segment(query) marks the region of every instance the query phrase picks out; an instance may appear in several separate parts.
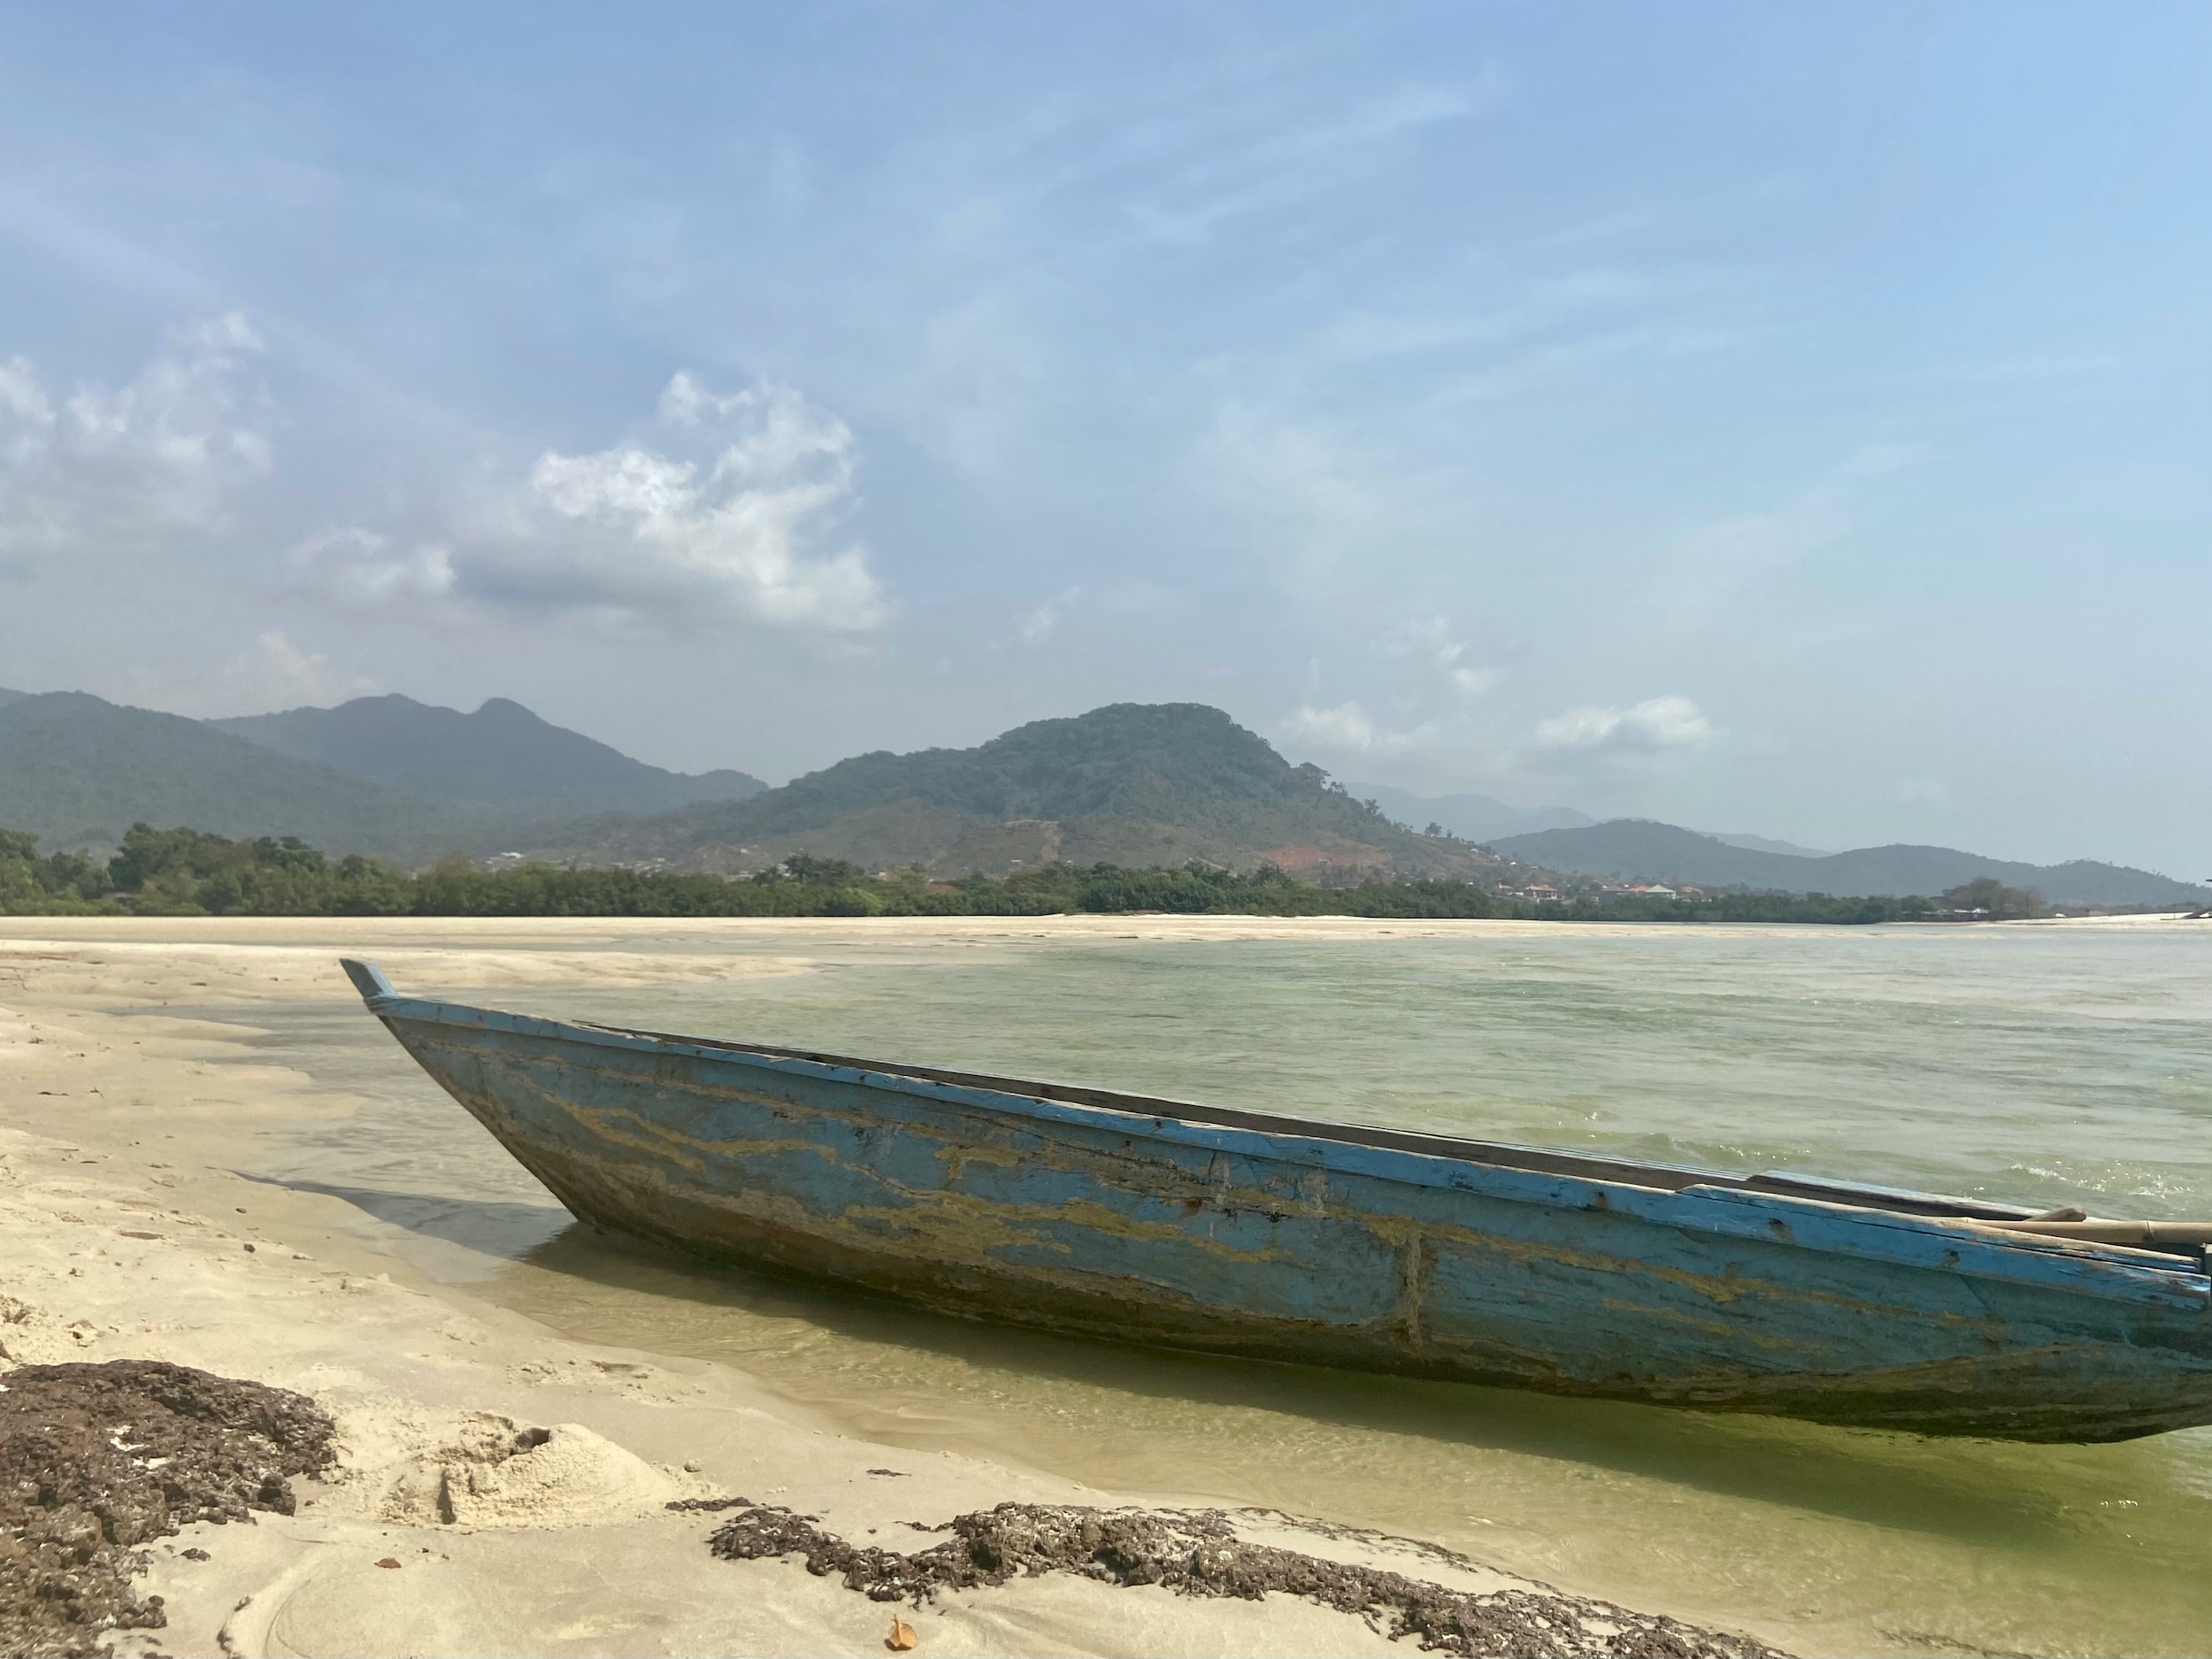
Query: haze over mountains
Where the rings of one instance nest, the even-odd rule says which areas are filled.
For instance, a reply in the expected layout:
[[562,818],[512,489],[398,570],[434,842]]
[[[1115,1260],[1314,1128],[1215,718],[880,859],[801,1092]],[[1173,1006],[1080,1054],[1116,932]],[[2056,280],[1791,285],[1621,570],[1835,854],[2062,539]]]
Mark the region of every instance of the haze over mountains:
[[85,693],[0,694],[0,826],[34,833],[48,847],[112,848],[134,821],[188,826],[234,837],[294,834],[334,852],[363,851],[403,860],[433,857],[464,834],[462,815],[333,768],[287,757],[197,720],[111,703]]
[[1357,798],[1374,801],[1386,814],[1401,823],[1419,828],[1434,823],[1448,833],[1485,845],[1499,838],[1554,828],[1588,826],[1598,820],[1585,813],[1566,806],[1519,810],[1486,795],[1463,794],[1430,797],[1387,786],[1367,783],[1347,783],[1347,789]]
[[1380,786],[1336,787],[1315,766],[1295,765],[1220,710],[1196,704],[1119,704],[1018,727],[975,748],[860,755],[773,789],[740,771],[685,775],[649,765],[499,698],[468,714],[393,695],[210,723],[117,705],[85,694],[0,692],[0,826],[32,831],[49,847],[111,847],[133,821],[191,826],[236,837],[296,834],[333,853],[359,851],[419,865],[446,853],[534,852],[579,863],[661,862],[678,868],[738,874],[797,853],[849,859],[872,870],[918,863],[942,875],[999,872],[1054,860],[1144,866],[1204,861],[1248,870],[1267,860],[1305,872],[1500,879],[1508,862],[1586,875],[1835,895],[1934,894],[1983,875],[2039,890],[2060,905],[2203,902],[2212,893],[2162,875],[2086,861],[2040,867],[1942,848],[1899,846],[1826,855],[1754,834],[1709,835],[1640,819],[1596,823],[1571,808],[1517,809],[1482,795],[1426,797]]
[[1578,828],[1549,830],[1499,840],[1494,849],[1531,864],[1592,876],[1692,882],[1701,886],[1822,893],[1838,896],[1937,895],[1970,880],[1993,876],[2008,886],[2035,889],[2052,903],[2076,906],[2148,904],[2203,901],[2208,889],[2147,872],[2084,859],[2050,866],[1999,860],[1948,849],[1901,844],[1821,856],[1759,850],[1655,821],[1624,819]]
[[672,810],[694,802],[742,799],[769,787],[758,779],[729,769],[697,775],[679,774],[636,760],[584,735],[551,724],[511,700],[493,697],[470,714],[394,695],[357,699],[334,708],[302,708],[278,713],[210,721],[206,724],[297,759],[316,762],[434,803],[474,810],[545,816]]
[[293,834],[334,853],[363,852],[406,863],[426,862],[452,849],[479,854],[559,837],[561,825],[588,814],[656,812],[699,799],[733,799],[767,786],[734,771],[689,777],[649,765],[499,699],[468,715],[393,696],[242,719],[206,722],[111,703],[83,693],[0,693],[0,826],[34,832],[49,846],[112,846],[134,821],[185,825],[236,837]]
[[1727,846],[1804,858],[1819,858],[1832,856],[1827,850],[1805,847],[1795,843],[1760,835],[1739,833],[1696,832]]
[[[1556,828],[1586,828],[1600,821],[1572,807],[1515,808],[1491,796],[1473,793],[1428,797],[1391,787],[1369,783],[1348,783],[1347,787],[1356,797],[1373,801],[1387,815],[1406,826],[1437,826],[1448,833],[1488,846],[1505,839]],[[1741,833],[1696,832],[1729,846],[1804,857],[1823,857],[1824,851],[1768,837]]]

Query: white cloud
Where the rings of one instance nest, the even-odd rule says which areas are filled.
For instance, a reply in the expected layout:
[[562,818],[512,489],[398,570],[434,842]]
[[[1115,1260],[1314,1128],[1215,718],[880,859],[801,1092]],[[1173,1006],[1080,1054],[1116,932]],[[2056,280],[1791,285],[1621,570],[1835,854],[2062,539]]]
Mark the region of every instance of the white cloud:
[[33,364],[19,357],[0,365],[0,565],[25,566],[43,557],[146,540],[166,531],[219,528],[235,494],[271,472],[270,446],[237,382],[242,361],[264,347],[244,319],[234,312],[183,334],[128,383],[114,389],[84,383],[65,397],[50,392]]
[[53,426],[55,418],[52,406],[28,361],[18,357],[0,365],[0,402],[19,430],[11,435],[9,458],[31,454],[37,445],[40,434]]
[[252,647],[211,670],[138,673],[128,680],[133,700],[201,718],[213,718],[340,702],[378,690],[376,681],[334,666],[327,657],[299,648],[281,631],[261,632]]
[[1575,710],[1540,723],[1535,734],[1542,748],[1556,749],[1637,751],[1647,752],[1701,745],[1716,735],[1710,720],[1690,698],[1666,696],[1644,701],[1626,708],[1589,707]]
[[1448,664],[1463,653],[1463,647],[1453,639],[1449,618],[1440,615],[1402,621],[1386,631],[1381,639],[1382,649],[1391,656],[1402,657],[1434,655],[1440,663]]
[[1398,624],[1383,634],[1382,648],[1390,657],[1430,664],[1463,700],[1479,696],[1494,687],[1503,676],[1500,669],[1466,663],[1468,646],[1455,635],[1449,618],[1440,615]]
[[1077,588],[1069,589],[1036,609],[1018,626],[1024,643],[1037,645],[1044,643],[1056,631],[1067,606],[1080,595],[1081,588]]
[[214,695],[234,710],[254,711],[339,702],[375,690],[373,680],[334,667],[327,657],[301,649],[280,631],[260,633],[253,648],[221,666]]
[[583,455],[546,451],[519,482],[478,493],[431,534],[403,546],[381,533],[357,526],[327,533],[299,549],[299,559],[330,592],[357,603],[417,604],[433,603],[595,612],[664,625],[726,615],[775,626],[862,631],[881,621],[886,602],[857,545],[825,554],[811,551],[825,527],[855,501],[856,440],[844,423],[787,388],[768,385],[716,394],[681,373],[670,380],[648,436]]
[[1377,723],[1356,700],[1327,708],[1303,705],[1286,718],[1283,728],[1289,735],[1327,752],[1392,753],[1418,746],[1427,735],[1425,729],[1393,731]]
[[373,605],[407,601],[441,601],[453,592],[457,580],[449,550],[434,542],[396,548],[389,538],[357,526],[330,530],[308,539],[293,550],[294,562],[313,583],[349,603]]

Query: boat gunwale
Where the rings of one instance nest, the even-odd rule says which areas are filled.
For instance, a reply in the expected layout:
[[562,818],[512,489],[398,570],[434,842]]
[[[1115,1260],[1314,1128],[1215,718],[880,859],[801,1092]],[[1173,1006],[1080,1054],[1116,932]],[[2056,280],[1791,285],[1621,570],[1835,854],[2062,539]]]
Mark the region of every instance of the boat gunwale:
[[[1287,1164],[1311,1163],[1331,1145],[1479,1170],[1530,1181],[1521,1191],[1489,1190],[1485,1196],[1576,1209],[1609,1209],[1646,1222],[1725,1236],[1757,1236],[1774,1214],[1855,1221],[1869,1236],[1855,1243],[1797,1241],[1813,1250],[1901,1263],[1900,1233],[1942,1242],[1951,1258],[1949,1271],[2095,1295],[2124,1297],[2212,1312],[2212,1279],[2184,1256],[2129,1247],[2055,1240],[1974,1226],[1970,1216],[1917,1213],[1753,1187],[1749,1178],[1526,1148],[1527,1154],[1575,1168],[1547,1169],[1471,1156],[1453,1147],[1518,1153],[1512,1146],[1202,1107],[1099,1089],[1079,1092],[1130,1102],[1125,1106],[1056,1099],[1020,1080],[931,1070],[586,1022],[565,1021],[364,988],[368,1010],[382,1018],[417,1019],[726,1062],[923,1095],[956,1105],[1003,1112],[1009,1102],[1045,1111],[1044,1121],[1149,1135],[1229,1151],[1244,1150],[1207,1131],[1307,1143],[1306,1157],[1279,1144],[1267,1150]],[[1354,1162],[1344,1171],[1468,1190],[1466,1184],[1408,1167],[1362,1169]],[[1587,1172],[1591,1166],[1686,1176],[1680,1185],[1628,1180]],[[1586,1189],[1582,1201],[1569,1205],[1537,1189],[1546,1179],[1571,1181]],[[1134,1121],[1125,1125],[1098,1121],[1099,1112]]]
[[[802,1063],[889,1079],[908,1079],[1050,1104],[1069,1105],[1138,1117],[1389,1149],[1506,1169],[1677,1192],[1698,1186],[1734,1187],[1791,1196],[1825,1193],[1827,1202],[1901,1213],[1996,1220],[2028,1220],[2039,1213],[2030,1208],[1822,1179],[1779,1171],[1745,1177],[1731,1171],[1578,1153],[1572,1150],[1433,1134],[1425,1132],[1256,1112],[1089,1086],[1047,1082],[875,1060],[844,1055],[588,1021],[566,1021],[402,995],[372,964],[349,964],[371,1012],[382,1015],[388,1002],[461,1011],[676,1048]],[[1890,1200],[1890,1203],[1852,1202],[1855,1198]]]

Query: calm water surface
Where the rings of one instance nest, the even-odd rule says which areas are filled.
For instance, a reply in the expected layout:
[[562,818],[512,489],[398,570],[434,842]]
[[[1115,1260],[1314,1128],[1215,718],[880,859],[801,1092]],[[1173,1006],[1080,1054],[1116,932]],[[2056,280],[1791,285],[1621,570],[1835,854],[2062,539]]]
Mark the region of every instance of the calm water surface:
[[[272,1131],[255,1173],[348,1196],[419,1270],[587,1340],[730,1362],[887,1443],[1010,1455],[1108,1488],[1166,1490],[1283,1507],[1431,1538],[1575,1589],[1759,1628],[1808,1652],[2200,1654],[2212,1651],[2212,1430],[2083,1448],[1954,1442],[1143,1352],[1004,1332],[698,1265],[580,1229],[358,1012],[291,1010],[257,1048],[364,1100],[350,1121]],[[810,972],[695,987],[485,993],[484,1001],[541,1012],[1109,1086],[1282,1112],[1555,1144],[1734,1169],[1781,1168],[2158,1218],[2212,1217],[2212,927],[1603,931],[1187,942],[1006,936],[929,945],[859,926],[833,940],[751,930],[728,936],[731,953],[810,956]],[[689,933],[664,943],[690,955],[718,946]]]

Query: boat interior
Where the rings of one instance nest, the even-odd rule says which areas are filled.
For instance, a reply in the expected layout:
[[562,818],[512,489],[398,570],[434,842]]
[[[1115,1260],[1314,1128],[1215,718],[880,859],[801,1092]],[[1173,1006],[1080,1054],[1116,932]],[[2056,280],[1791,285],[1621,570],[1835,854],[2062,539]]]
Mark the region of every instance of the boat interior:
[[1781,1171],[1750,1175],[1579,1154],[1564,1150],[1253,1112],[1081,1086],[1012,1079],[833,1054],[590,1023],[586,1028],[626,1036],[841,1067],[1118,1112],[1400,1150],[1501,1167],[1675,1191],[1701,1185],[1800,1197],[1902,1214],[2002,1222],[2061,1218],[2055,1213],[1959,1197],[1894,1189]]
[[[1601,1156],[1553,1148],[1248,1111],[1076,1085],[1044,1082],[581,1021],[580,1028],[626,1038],[833,1066],[1132,1115],[1393,1149],[1502,1168],[1673,1191],[1705,1186],[1817,1201],[1873,1211],[1981,1223],[2018,1245],[2091,1248],[2212,1274],[2212,1223],[2148,1222],[2092,1219],[2077,1205],[2047,1210],[1870,1185],[1779,1169],[1749,1174]],[[345,972],[372,1006],[397,994],[373,964],[342,958]]]

